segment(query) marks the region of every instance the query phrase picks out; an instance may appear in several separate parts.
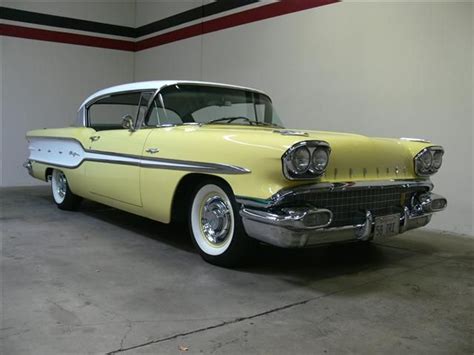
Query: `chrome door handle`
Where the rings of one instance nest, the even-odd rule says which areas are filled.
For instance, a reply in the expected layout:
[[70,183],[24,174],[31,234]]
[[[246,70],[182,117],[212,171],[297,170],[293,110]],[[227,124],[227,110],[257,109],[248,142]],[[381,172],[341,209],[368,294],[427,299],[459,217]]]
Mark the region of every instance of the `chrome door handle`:
[[92,141],[90,142],[94,142],[100,139],[100,136],[91,136],[89,139]]
[[159,149],[157,148],[150,148],[146,149],[146,152],[152,154],[158,153],[159,151]]

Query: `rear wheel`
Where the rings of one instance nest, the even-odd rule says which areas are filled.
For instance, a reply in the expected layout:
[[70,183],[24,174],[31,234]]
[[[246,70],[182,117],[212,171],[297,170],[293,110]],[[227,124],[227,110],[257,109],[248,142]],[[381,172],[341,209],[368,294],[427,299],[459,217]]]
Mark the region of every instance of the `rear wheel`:
[[56,169],[52,171],[51,179],[51,183],[52,193],[54,201],[58,208],[65,210],[77,210],[82,200],[82,198],[72,193],[69,187],[66,176],[62,171]]
[[255,244],[245,233],[239,213],[238,206],[231,190],[223,184],[217,181],[207,181],[198,185],[194,191],[188,214],[188,222],[193,242],[203,259],[213,264],[221,266],[236,266],[242,264],[247,261],[254,248]]

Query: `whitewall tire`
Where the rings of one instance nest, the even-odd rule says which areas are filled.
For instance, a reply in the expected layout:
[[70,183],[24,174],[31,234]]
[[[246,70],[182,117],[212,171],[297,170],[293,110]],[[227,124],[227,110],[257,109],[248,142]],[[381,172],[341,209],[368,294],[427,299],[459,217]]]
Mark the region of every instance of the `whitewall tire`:
[[242,263],[250,253],[253,244],[251,239],[245,235],[238,209],[238,206],[230,189],[221,182],[211,180],[200,184],[195,189],[192,195],[191,202],[188,214],[188,222],[192,240],[202,257],[207,261],[214,264],[224,266],[234,266]]
[[60,170],[56,169],[52,171],[51,178],[51,187],[52,191],[53,199],[58,208],[65,210],[76,210],[79,206],[82,199],[71,191],[65,174]]

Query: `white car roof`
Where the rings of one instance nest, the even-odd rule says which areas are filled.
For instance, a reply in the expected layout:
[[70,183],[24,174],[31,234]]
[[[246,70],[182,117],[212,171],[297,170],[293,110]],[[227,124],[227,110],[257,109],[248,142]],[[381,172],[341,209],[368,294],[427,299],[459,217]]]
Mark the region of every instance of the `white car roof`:
[[174,80],[158,80],[154,81],[149,81],[137,82],[119,85],[107,88],[96,92],[87,98],[81,105],[79,109],[80,111],[88,102],[93,101],[99,97],[121,92],[127,91],[152,90],[157,90],[163,87],[172,85],[183,84],[191,84],[211,86],[215,86],[245,90],[257,92],[268,95],[262,91],[256,89],[245,87],[218,83],[198,81]]

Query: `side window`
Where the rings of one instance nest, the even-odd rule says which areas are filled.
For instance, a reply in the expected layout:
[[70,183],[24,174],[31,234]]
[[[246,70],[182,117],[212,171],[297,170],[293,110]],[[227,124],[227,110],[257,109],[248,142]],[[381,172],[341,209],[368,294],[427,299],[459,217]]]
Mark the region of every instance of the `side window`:
[[142,93],[129,93],[113,95],[99,100],[93,104],[88,109],[88,126],[97,130],[101,130],[122,129],[122,121],[124,116],[129,115],[135,120],[138,110],[141,94]]
[[175,112],[169,109],[162,108],[158,100],[154,100],[146,123],[147,126],[157,126],[167,124],[179,124],[183,122],[179,115]]

